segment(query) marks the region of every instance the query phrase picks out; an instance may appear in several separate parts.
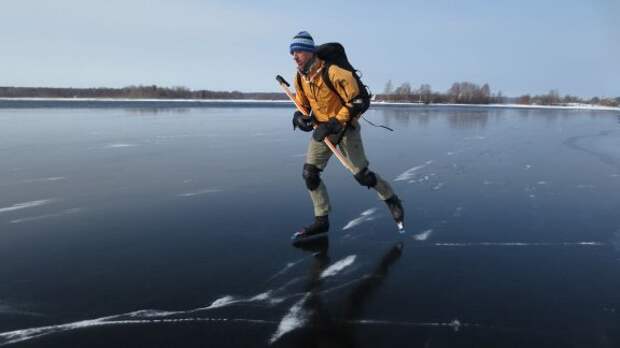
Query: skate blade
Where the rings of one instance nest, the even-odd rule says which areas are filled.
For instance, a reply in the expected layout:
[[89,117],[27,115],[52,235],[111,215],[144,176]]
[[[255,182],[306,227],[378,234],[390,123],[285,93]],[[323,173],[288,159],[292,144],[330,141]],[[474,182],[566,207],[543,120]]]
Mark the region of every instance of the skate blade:
[[402,222],[397,222],[397,225],[399,233],[405,233],[404,223]]
[[290,239],[294,242],[303,242],[315,240],[327,236],[327,232],[306,236],[301,235],[298,231]]

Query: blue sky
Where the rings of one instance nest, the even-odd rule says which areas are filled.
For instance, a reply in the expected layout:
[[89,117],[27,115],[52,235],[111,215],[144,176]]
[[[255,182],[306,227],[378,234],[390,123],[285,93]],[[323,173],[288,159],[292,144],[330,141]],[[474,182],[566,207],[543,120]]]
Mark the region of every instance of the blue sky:
[[436,90],[445,91],[455,80],[490,84],[493,91],[501,90],[505,95],[536,94],[558,89],[560,93],[584,96],[620,96],[620,0],[460,1],[296,1],[112,0],[61,0],[49,1],[21,0],[3,3],[0,17],[0,86],[121,87],[133,84],[152,84],[214,90],[280,91],[273,77],[278,73],[290,78],[295,71],[288,51],[289,40],[300,30],[308,30],[317,42],[338,41],[344,43],[353,64],[364,73],[364,80],[374,91],[381,92],[389,79],[396,85],[409,81],[414,87],[427,82]]

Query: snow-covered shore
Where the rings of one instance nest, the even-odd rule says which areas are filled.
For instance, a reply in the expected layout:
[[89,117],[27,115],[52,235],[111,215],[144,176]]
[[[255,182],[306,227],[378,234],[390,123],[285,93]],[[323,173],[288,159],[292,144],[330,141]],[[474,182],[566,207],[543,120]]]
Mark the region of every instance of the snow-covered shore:
[[240,104],[247,103],[282,103],[287,104],[292,102],[288,100],[263,100],[241,99],[155,99],[117,98],[32,98],[28,97],[22,98],[12,98],[0,97],[0,101],[51,101],[74,102],[80,102],[84,101],[97,102],[168,102],[189,103],[187,102],[196,103],[240,103]]
[[[242,105],[247,104],[280,105],[287,105],[293,103],[288,100],[263,100],[241,99],[146,99],[121,98],[0,98],[0,102],[4,101],[13,102],[52,102],[56,101],[61,102],[107,102],[111,103],[118,102],[129,103],[133,102],[140,103],[150,102],[155,103],[172,103],[185,104],[190,103],[197,104],[218,104],[225,103]],[[587,110],[620,111],[620,107],[611,107],[596,105],[574,103],[566,105],[534,105],[512,104],[452,104],[448,103],[438,104],[409,103],[405,102],[395,102],[373,101],[371,107],[423,107],[427,108],[440,107],[465,107],[488,108],[514,108],[537,109],[566,109]]]
[[454,107],[467,107],[490,108],[514,108],[537,109],[567,109],[590,110],[599,110],[620,111],[620,107],[610,107],[597,105],[583,104],[579,104],[575,103],[566,105],[535,105],[513,104],[453,104],[449,103],[435,104],[411,103],[394,102],[373,102],[371,106],[393,106],[416,107],[443,107],[447,106]]

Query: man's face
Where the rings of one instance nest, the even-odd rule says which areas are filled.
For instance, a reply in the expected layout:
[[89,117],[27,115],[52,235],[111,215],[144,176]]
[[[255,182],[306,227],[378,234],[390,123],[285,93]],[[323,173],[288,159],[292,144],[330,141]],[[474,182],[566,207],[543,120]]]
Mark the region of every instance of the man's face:
[[298,68],[303,68],[308,61],[312,58],[313,54],[313,53],[305,51],[293,51],[293,55],[292,53],[293,58],[296,63]]

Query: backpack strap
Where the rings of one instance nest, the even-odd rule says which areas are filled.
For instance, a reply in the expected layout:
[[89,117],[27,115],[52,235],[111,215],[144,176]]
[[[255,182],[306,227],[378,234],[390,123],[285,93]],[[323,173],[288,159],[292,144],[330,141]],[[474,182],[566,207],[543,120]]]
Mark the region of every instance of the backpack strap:
[[322,77],[324,82],[327,86],[340,100],[343,106],[346,107],[346,103],[342,97],[336,90],[332,82],[329,77],[329,69],[332,65],[325,62],[325,67],[323,68]]
[[356,106],[354,101],[361,98],[370,100],[371,95],[366,88],[367,88],[360,80],[355,71],[352,72],[353,76],[357,82],[359,91],[357,96],[352,99],[349,103],[355,104],[351,107],[347,106],[347,103],[337,91],[334,86],[332,81],[330,80],[328,72],[332,64],[325,62],[326,66],[323,70],[322,75],[323,81],[332,92],[340,99],[342,106],[347,108],[350,113],[352,118],[359,118],[362,113],[357,110]]

